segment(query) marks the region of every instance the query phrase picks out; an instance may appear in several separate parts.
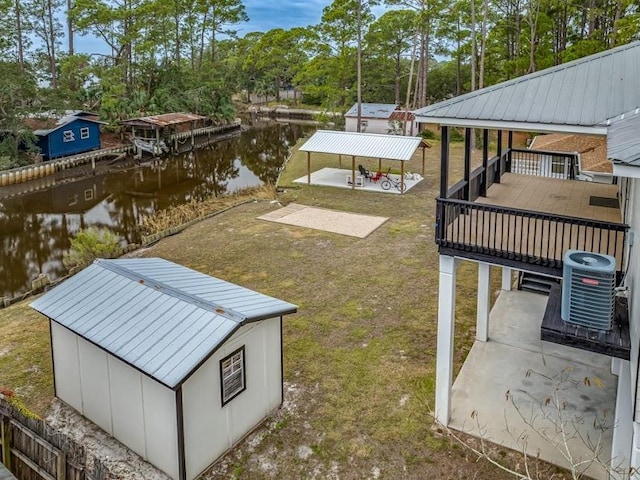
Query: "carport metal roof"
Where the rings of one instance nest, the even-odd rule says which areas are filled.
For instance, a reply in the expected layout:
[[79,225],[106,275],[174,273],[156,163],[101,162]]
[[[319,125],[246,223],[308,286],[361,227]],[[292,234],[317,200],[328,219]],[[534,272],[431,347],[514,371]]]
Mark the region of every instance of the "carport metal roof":
[[[319,153],[352,156],[352,180],[356,177],[355,157],[362,157],[401,161],[401,176],[402,192],[404,188],[404,162],[411,160],[415,152],[419,147],[423,147],[423,163],[422,172],[424,176],[424,148],[431,146],[420,137],[416,137],[392,135],[320,130],[314,133],[298,150],[307,152],[307,172],[308,184],[311,184],[311,153]],[[355,189],[356,182],[352,181],[352,188]]]
[[405,136],[334,131],[319,130],[299,149],[307,152],[345,155],[359,157],[378,158],[401,161],[409,161],[419,146],[428,146],[422,138]]

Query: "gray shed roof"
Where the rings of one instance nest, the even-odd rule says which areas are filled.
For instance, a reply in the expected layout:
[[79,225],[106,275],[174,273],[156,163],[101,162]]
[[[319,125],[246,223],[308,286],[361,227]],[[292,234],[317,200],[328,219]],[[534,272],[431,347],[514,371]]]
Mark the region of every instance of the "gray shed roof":
[[319,153],[338,154],[361,157],[379,158],[392,160],[409,161],[417,149],[423,142],[422,138],[406,136],[364,133],[333,131],[325,131],[321,130],[316,132],[300,147],[300,151]]
[[[361,103],[361,118],[380,119],[388,119],[397,108],[397,104],[369,103]],[[357,102],[345,113],[344,117],[357,117]]]
[[243,324],[296,312],[297,306],[204,274],[159,258],[99,260],[33,302],[31,307],[142,372],[170,388],[177,388],[207,358]]
[[530,74],[422,108],[414,112],[419,122],[476,127],[499,128],[518,130],[606,134],[606,121],[640,106],[640,89],[637,82],[640,77],[640,41],[623,46]]
[[607,142],[607,156],[615,161],[635,166],[640,166],[640,108],[628,113],[613,121],[608,129]]

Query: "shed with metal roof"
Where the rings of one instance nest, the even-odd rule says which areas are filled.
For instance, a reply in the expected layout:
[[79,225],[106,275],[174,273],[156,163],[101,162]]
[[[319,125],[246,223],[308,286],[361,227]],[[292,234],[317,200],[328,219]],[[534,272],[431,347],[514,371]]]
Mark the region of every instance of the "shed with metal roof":
[[[364,133],[396,134],[401,132],[412,135],[414,131],[414,124],[415,116],[412,112],[400,109],[400,106],[395,104],[375,103],[362,103],[360,115],[360,131]],[[345,120],[345,132],[358,132],[358,104],[356,103],[344,114]]]
[[[424,149],[431,146],[420,137],[379,134],[334,131],[318,130],[300,147],[299,151],[307,152],[307,183],[311,184],[311,153],[335,154],[339,156],[341,162],[342,155],[352,157],[352,178],[355,178],[356,166],[356,157],[371,158],[376,158],[380,160],[392,160],[401,162],[401,181],[404,182],[404,162],[410,161],[418,148],[423,148],[423,161],[422,172],[424,176]],[[356,187],[354,182],[352,187]]]
[[50,319],[55,395],[174,479],[194,479],[218,458],[281,405],[283,398],[282,347],[282,316],[297,312],[294,305],[158,258],[99,260],[33,302],[30,306]]

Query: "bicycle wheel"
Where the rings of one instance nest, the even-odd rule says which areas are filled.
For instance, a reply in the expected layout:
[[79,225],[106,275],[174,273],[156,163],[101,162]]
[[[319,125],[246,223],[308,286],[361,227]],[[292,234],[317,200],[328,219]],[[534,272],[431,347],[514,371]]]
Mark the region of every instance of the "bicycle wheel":
[[391,187],[391,182],[387,179],[386,179],[381,182],[381,188],[384,190],[389,190]]

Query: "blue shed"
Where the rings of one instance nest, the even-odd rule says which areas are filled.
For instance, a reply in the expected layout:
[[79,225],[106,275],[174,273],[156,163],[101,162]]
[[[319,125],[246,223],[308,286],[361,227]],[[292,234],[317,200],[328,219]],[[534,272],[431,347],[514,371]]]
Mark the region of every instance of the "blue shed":
[[77,112],[60,118],[53,128],[36,130],[33,133],[39,138],[37,143],[45,160],[77,154],[97,149],[101,147],[100,130],[100,125],[106,124],[94,118],[88,112]]

